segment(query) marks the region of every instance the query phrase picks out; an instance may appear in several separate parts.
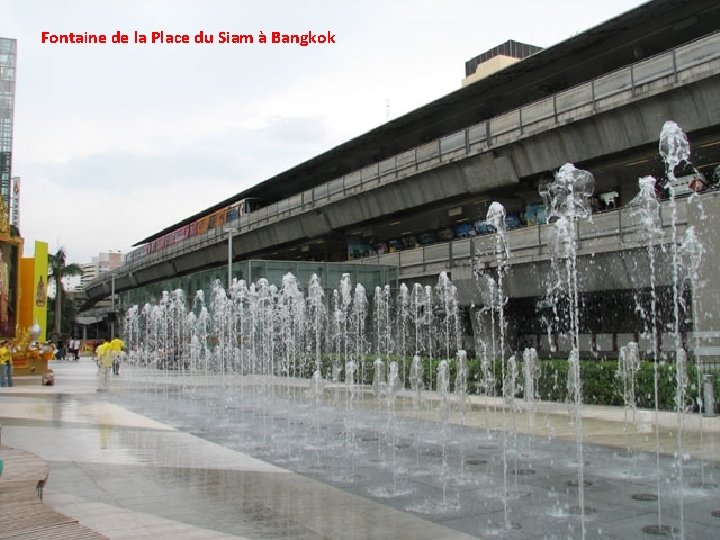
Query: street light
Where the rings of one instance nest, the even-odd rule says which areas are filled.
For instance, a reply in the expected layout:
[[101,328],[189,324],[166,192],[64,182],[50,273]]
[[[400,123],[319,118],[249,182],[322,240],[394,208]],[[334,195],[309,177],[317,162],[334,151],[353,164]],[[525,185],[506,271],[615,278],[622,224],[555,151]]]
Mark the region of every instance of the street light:
[[110,336],[111,340],[115,338],[115,280],[116,276],[114,271],[111,275],[111,311],[112,315],[109,317],[111,324],[110,332]]
[[238,229],[233,227],[229,227],[224,230],[228,235],[228,257],[227,270],[228,274],[227,285],[227,293],[229,294],[231,289],[232,281],[232,265],[233,253],[232,244],[233,234],[237,233]]

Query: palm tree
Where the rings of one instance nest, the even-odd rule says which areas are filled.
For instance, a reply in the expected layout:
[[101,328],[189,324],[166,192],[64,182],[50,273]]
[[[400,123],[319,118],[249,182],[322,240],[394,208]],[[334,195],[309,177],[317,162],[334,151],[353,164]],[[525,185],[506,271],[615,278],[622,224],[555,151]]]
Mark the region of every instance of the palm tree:
[[82,274],[82,268],[76,263],[66,264],[66,255],[63,247],[60,247],[55,254],[48,254],[49,278],[55,282],[55,309],[54,332],[59,337],[61,333],[61,313],[62,297],[64,294],[64,288],[62,278],[66,276],[78,275]]

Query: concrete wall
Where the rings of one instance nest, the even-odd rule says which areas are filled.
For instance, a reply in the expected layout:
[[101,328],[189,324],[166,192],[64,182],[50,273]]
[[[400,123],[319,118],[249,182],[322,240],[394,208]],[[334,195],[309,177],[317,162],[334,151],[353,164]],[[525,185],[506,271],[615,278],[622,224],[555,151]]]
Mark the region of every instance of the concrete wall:
[[701,204],[694,204],[689,206],[688,217],[688,223],[695,228],[697,237],[703,247],[702,260],[699,271],[699,277],[697,285],[693,291],[694,311],[693,315],[695,332],[698,333],[698,341],[690,343],[691,348],[698,346],[704,348],[708,355],[702,359],[708,363],[714,364],[716,368],[720,368],[720,235],[718,231],[718,216],[720,216],[720,192],[701,198]]

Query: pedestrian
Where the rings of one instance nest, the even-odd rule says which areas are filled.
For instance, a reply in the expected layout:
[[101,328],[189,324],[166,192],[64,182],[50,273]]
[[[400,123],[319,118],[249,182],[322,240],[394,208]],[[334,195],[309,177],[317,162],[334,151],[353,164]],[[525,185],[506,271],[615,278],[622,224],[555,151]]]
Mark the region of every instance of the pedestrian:
[[79,361],[80,341],[79,339],[74,339],[73,337],[73,351],[74,359],[75,361]]
[[110,380],[109,374],[112,367],[112,350],[109,343],[103,342],[97,349],[97,361],[96,361],[98,368],[98,385],[97,392],[107,392],[109,388]]
[[12,353],[10,347],[10,341],[4,339],[0,344],[0,387],[13,387],[12,374]]
[[112,367],[114,375],[119,375],[120,361],[123,350],[125,346],[124,342],[118,338],[114,338],[109,344],[109,347],[111,351],[112,361]]

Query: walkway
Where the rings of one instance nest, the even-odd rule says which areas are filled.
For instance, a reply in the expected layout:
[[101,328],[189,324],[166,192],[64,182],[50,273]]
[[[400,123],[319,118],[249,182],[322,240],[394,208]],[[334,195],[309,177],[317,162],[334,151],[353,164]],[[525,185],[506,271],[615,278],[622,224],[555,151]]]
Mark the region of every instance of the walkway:
[[[415,540],[466,539],[470,536],[268,464],[242,453],[227,449],[107,402],[105,396],[95,392],[95,364],[84,358],[79,362],[55,362],[55,387],[21,386],[0,390],[0,421],[3,425],[3,443],[38,455],[49,464],[49,476],[43,501],[57,511],[114,540],[151,538],[175,540],[245,538],[299,539],[303,540],[338,539],[411,538]],[[2,515],[6,516],[14,510],[5,502],[0,502]]]
[[42,540],[65,539],[85,539],[100,540],[106,537],[81,524],[77,520],[55,511],[41,501],[43,490],[48,474],[48,464],[34,454],[0,444],[0,458],[4,465],[0,481],[0,512],[2,516],[2,529],[0,529],[0,539],[33,539]]
[[[187,391],[188,377],[151,370],[132,372],[126,369],[114,382],[110,394],[96,393],[96,367],[90,359],[77,362],[56,362],[55,387],[23,386],[0,390],[0,421],[3,425],[2,443],[36,455],[50,467],[43,500],[51,514],[39,512],[45,506],[34,498],[37,481],[43,474],[42,462],[36,462],[22,502],[11,495],[0,499],[0,515],[17,517],[28,528],[79,526],[91,529],[110,539],[255,539],[346,540],[411,538],[415,540],[464,539],[488,536],[482,523],[502,514],[502,504],[485,496],[480,501],[491,501],[486,508],[478,506],[460,515],[422,517],[425,513],[405,511],[402,505],[378,502],[359,489],[344,489],[290,471],[164,424],[116,404],[131,399],[131,389],[142,384],[154,401],[171,410],[186,407],[191,420],[222,431],[223,415],[233,414],[237,426],[242,409],[223,406],[216,421],[206,422],[213,415],[211,405]],[[653,465],[644,458],[631,452],[587,450],[586,459],[592,460],[585,477],[595,481],[585,502],[598,506],[588,538],[610,540],[637,537],[641,526],[653,523],[653,503],[633,501],[630,495],[650,493],[646,481],[639,481],[622,468]],[[686,538],[710,538],[720,525],[720,417],[702,419],[702,438],[699,434],[700,417],[687,417],[684,452],[706,459],[702,473],[696,466],[687,471],[689,490],[686,495]],[[515,501],[514,519],[525,522],[521,531],[501,531],[509,540],[575,535],[567,530],[569,520],[561,505],[557,517],[546,518],[549,496],[572,502],[572,468],[553,457],[520,466],[535,468],[536,476],[521,477],[521,491],[534,496]],[[640,411],[637,425],[625,426],[622,408],[583,407],[585,441],[618,448],[654,449],[653,412]],[[529,429],[543,441],[573,440],[573,428],[566,405],[540,403],[531,425],[522,411],[516,414],[518,432]],[[501,414],[502,400],[471,397],[472,409],[462,421],[480,427],[508,428],[511,414]],[[660,413],[662,452],[673,455],[677,425],[675,414]],[[664,515],[674,523],[678,518],[672,483],[663,486]],[[477,468],[498,456],[474,442],[474,453],[465,464]],[[35,538],[27,531],[14,535],[2,527],[0,538]],[[220,382],[212,377],[192,382],[209,385],[211,394]],[[439,489],[431,480],[417,480],[429,494]],[[410,395],[406,393],[402,414],[413,414]],[[358,441],[373,453],[380,443],[365,442],[361,435]],[[4,491],[13,464],[7,466],[0,487]],[[620,474],[615,480],[603,476],[606,466]],[[12,505],[33,504],[32,513]],[[664,458],[669,481],[672,458]],[[484,486],[486,490],[502,491],[497,483]],[[436,410],[421,413],[436,422]],[[464,493],[477,487],[452,485]],[[224,379],[226,388],[242,381]],[[432,453],[422,459],[438,461]],[[185,385],[186,396],[176,400]],[[249,377],[241,382],[258,384]],[[474,531],[474,537],[459,530]],[[233,437],[232,427],[224,436]]]

